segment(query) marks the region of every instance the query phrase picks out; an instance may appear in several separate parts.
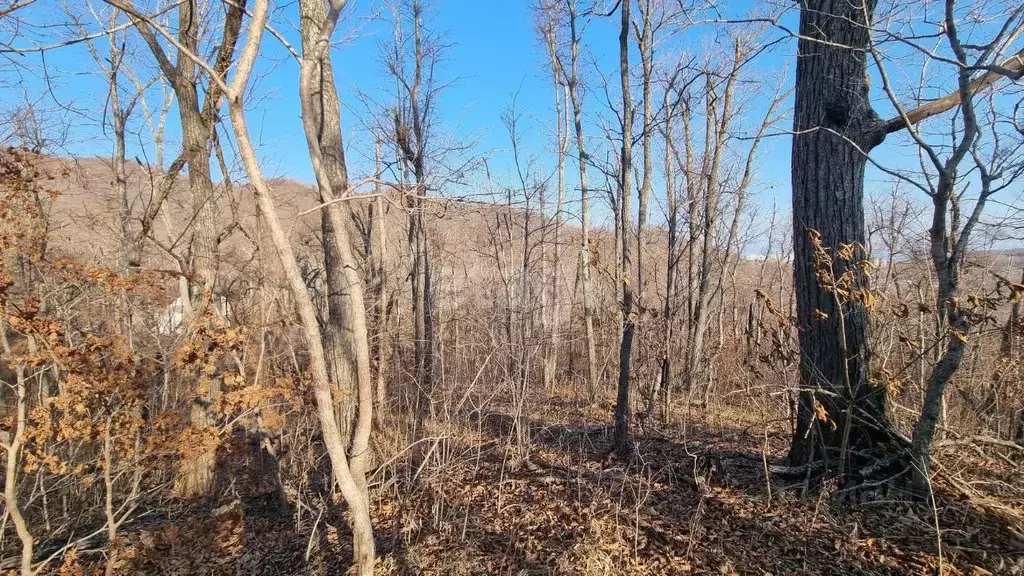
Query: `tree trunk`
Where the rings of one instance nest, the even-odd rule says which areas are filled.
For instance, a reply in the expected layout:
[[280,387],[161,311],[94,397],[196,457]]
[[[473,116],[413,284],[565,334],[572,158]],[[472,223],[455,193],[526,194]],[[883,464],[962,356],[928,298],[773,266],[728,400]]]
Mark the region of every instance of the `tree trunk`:
[[584,318],[585,344],[587,361],[587,389],[588,399],[592,402],[596,399],[599,380],[593,318],[594,310],[591,282],[591,258],[589,208],[589,194],[587,172],[587,157],[582,117],[582,99],[579,93],[579,37],[577,27],[576,0],[572,0],[568,3],[571,47],[571,71],[568,79],[569,93],[573,111],[573,118],[577,150],[581,196],[581,243],[580,260],[581,284]]
[[619,373],[614,416],[614,429],[613,442],[616,453],[623,459],[632,453],[632,441],[630,431],[630,385],[632,350],[635,331],[635,319],[633,310],[634,288],[628,278],[631,273],[631,222],[630,207],[632,164],[632,99],[630,83],[629,54],[630,0],[623,0],[620,6],[621,21],[619,38],[620,58],[620,79],[623,105],[621,131],[622,142],[620,154],[619,185],[620,198],[618,211],[621,230],[622,335],[619,354]]
[[[552,240],[548,242],[545,226],[542,233],[541,288],[543,336],[545,341],[543,365],[543,378],[545,389],[552,391],[556,376],[558,355],[560,310],[559,305],[559,279],[560,275],[559,254],[559,241],[565,189],[565,161],[568,138],[567,130],[568,104],[561,80],[553,23],[543,30],[549,54],[553,79],[554,99],[556,118],[555,140],[557,160],[556,177],[556,204],[554,216],[551,223],[554,228]],[[542,204],[540,217],[544,218],[544,192],[542,187],[541,194]],[[544,271],[550,260],[551,270],[549,280]],[[550,244],[552,253],[550,258],[547,251]],[[550,290],[544,285],[550,282]],[[550,300],[546,297],[550,291]]]
[[[797,425],[789,456],[793,464],[804,464],[814,459],[837,456],[845,433],[849,447],[861,455],[870,454],[892,438],[885,407],[885,388],[869,386],[868,313],[860,302],[851,302],[838,309],[834,295],[819,285],[813,260],[814,250],[808,231],[816,231],[829,254],[834,256],[841,245],[855,244],[858,252],[851,262],[837,261],[834,276],[839,277],[847,266],[853,266],[860,287],[867,283],[857,264],[862,257],[865,235],[863,205],[865,154],[885,138],[876,113],[870,108],[865,57],[870,39],[865,17],[870,18],[876,2],[868,0],[861,6],[841,0],[808,0],[802,4],[798,48],[792,156],[794,269],[800,351],[800,394]],[[850,462],[845,480],[856,480],[859,469],[874,461],[859,455]]]
[[667,218],[667,244],[665,297],[662,312],[662,352],[659,375],[649,397],[646,412],[647,418],[653,414],[660,393],[663,389],[667,395],[671,382],[671,358],[673,346],[675,311],[675,285],[677,269],[678,213],[678,200],[675,181],[675,152],[672,125],[675,108],[670,101],[672,91],[670,86],[664,93],[663,109],[665,114],[663,132],[665,143],[665,153],[664,160]]
[[714,237],[717,230],[719,208],[720,182],[718,181],[727,128],[732,113],[731,104],[734,84],[736,77],[734,70],[727,80],[722,106],[720,111],[716,83],[717,75],[706,69],[704,150],[699,182],[702,187],[703,205],[699,221],[700,252],[694,280],[696,284],[693,299],[693,313],[691,317],[689,345],[687,349],[687,387],[692,391],[697,381],[705,377],[703,398],[710,390],[710,380],[704,369],[707,362],[705,351],[709,317],[709,309],[712,303],[711,274],[714,261]]
[[929,375],[921,413],[915,426],[913,435],[914,469],[914,487],[920,494],[927,494],[929,489],[931,447],[938,424],[944,412],[944,392],[953,375],[958,371],[965,353],[967,336],[970,329],[969,322],[956,307],[955,299],[959,293],[958,263],[951,263],[939,268],[938,297],[937,307],[948,315],[951,333],[946,339],[946,346],[942,356]]
[[[20,568],[21,576],[33,576],[32,563],[34,551],[34,538],[23,515],[17,499],[18,493],[17,471],[19,467],[19,461],[24,440],[27,420],[27,391],[24,365],[15,368],[17,381],[15,392],[17,396],[15,412],[15,426],[13,431],[5,431],[2,440],[6,455],[4,494],[5,506],[13,521],[16,533],[21,543]],[[10,347],[6,332],[6,326],[0,324],[1,335],[5,355],[10,355]]]
[[[375,351],[376,367],[376,380],[375,395],[378,419],[388,411],[387,397],[386,366],[391,356],[391,336],[389,330],[391,312],[390,297],[388,290],[386,262],[387,254],[387,224],[381,187],[379,181],[375,187],[377,197],[374,201],[374,227],[377,231],[377,243],[374,249],[376,270],[376,347]],[[381,143],[379,138],[376,145],[376,158],[375,175],[379,178],[382,170],[381,163]]]
[[[214,289],[218,265],[217,199],[210,168],[213,118],[221,93],[211,86],[202,105],[199,98],[197,64],[179,52],[175,68],[162,62],[161,67],[171,84],[177,100],[183,156],[187,165],[192,216],[192,230],[190,246],[191,274],[188,283],[189,297],[186,305],[186,317],[203,312],[210,303]],[[216,464],[216,452],[211,450],[183,464],[175,485],[176,494],[184,498],[207,494],[213,481]],[[200,33],[199,9],[195,0],[188,0],[178,7],[178,41],[194,53],[198,53]],[[241,25],[242,6],[227,10],[217,68],[222,73],[231,62]],[[211,389],[193,399],[190,411],[191,425],[206,429],[216,420],[210,409],[220,393],[219,378],[215,377],[211,379]]]
[[[325,334],[320,334],[324,376],[348,391],[346,403],[350,407],[354,396],[355,425],[351,427],[350,456],[347,461],[331,453],[334,472],[350,511],[349,523],[353,533],[354,559],[359,574],[372,575],[375,555],[366,476],[370,455],[369,439],[372,427],[373,386],[363,284],[349,229],[352,218],[340,121],[340,108],[330,57],[330,39],[340,11],[345,5],[344,1],[332,1],[330,14],[321,0],[300,0],[303,43],[299,89],[302,106],[304,131],[324,208],[322,217],[329,296],[328,301],[330,320]],[[343,411],[339,425],[323,422],[325,442],[329,432],[337,434],[337,441],[346,438],[347,423],[353,418]],[[333,379],[328,358],[335,363]],[[328,400],[331,395],[329,387],[323,400]],[[308,326],[308,339],[315,335]],[[318,391],[318,407],[323,408]],[[292,279],[293,293],[298,288]]]
[[325,447],[329,455],[335,479],[349,508],[350,525],[353,531],[355,563],[360,576],[372,576],[374,560],[373,537],[364,477],[361,484],[357,479],[346,454],[345,443],[334,410],[334,397],[315,310],[269,190],[262,179],[254,151],[248,141],[248,132],[243,111],[238,107],[232,107],[231,114],[240,150],[260,212],[267,224],[298,310],[305,342],[308,349],[312,385]]
[[[186,309],[186,321],[195,314],[202,312],[207,303],[207,295],[212,293],[215,273],[215,212],[214,189],[210,174],[208,139],[209,134],[198,111],[198,97],[194,88],[186,88],[177,94],[183,151],[186,158],[191,196],[191,207],[193,215],[191,250],[191,277],[188,282],[188,300],[182,304]],[[208,493],[213,480],[216,460],[214,451],[207,451],[195,458],[183,463],[175,487],[176,494],[181,497],[199,496]],[[198,428],[208,428],[214,419],[209,409],[217,392],[215,385],[211,385],[211,389],[204,394],[199,393],[193,400],[190,409],[190,424]],[[210,383],[217,383],[218,379],[213,377]]]
[[[407,89],[407,111],[396,112],[396,139],[403,157],[404,167],[411,170],[414,181],[414,189],[408,200],[407,207],[409,211],[408,240],[412,255],[412,303],[415,369],[418,396],[416,437],[422,437],[426,432],[426,424],[433,415],[433,391],[435,342],[432,279],[427,229],[424,220],[425,199],[427,195],[426,144],[428,125],[426,100],[429,96],[429,84],[425,95],[423,89],[425,57],[422,21],[423,6],[419,0],[413,0],[411,7],[413,22],[414,69],[412,79],[400,78],[400,84]],[[418,443],[413,450],[413,458],[418,466],[426,448],[426,443]]]
[[[350,384],[349,392],[340,399],[336,408],[342,433],[346,438],[350,433],[356,407],[354,386],[357,381],[354,344],[355,339],[351,324],[355,312],[351,307],[351,288],[346,269],[346,259],[341,244],[350,242],[350,231],[348,226],[351,216],[348,203],[334,202],[321,209],[321,232],[324,249],[324,269],[328,315],[323,334],[325,351],[332,382]],[[347,195],[348,181],[340,130],[340,107],[333,80],[333,70],[327,52],[321,61],[315,64],[311,76],[315,79],[310,96],[317,122],[324,167],[330,186],[329,194],[321,194],[319,199],[322,204]]]
[[[1018,300],[1013,303],[1004,328],[1000,348],[1000,355],[1007,358],[1012,357],[1014,352],[1014,344],[1015,332],[1018,328],[1021,318],[1020,307],[1020,301]],[[1020,283],[1024,284],[1024,272],[1023,270]]]

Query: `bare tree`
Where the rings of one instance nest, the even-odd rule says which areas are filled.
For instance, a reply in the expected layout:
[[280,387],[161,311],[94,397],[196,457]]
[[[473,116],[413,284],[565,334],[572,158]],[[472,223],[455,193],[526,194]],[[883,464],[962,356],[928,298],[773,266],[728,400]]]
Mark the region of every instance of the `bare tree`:
[[[329,49],[319,46],[323,42],[329,43],[335,23],[327,23],[328,9],[322,0],[300,2],[300,29],[302,37],[302,72],[299,89],[302,103],[304,124],[311,124],[307,129],[307,144],[313,156],[319,156],[318,179],[321,171],[326,178],[324,182],[318,181],[319,200],[323,207],[321,211],[321,233],[324,250],[324,275],[326,290],[327,313],[324,345],[333,382],[355,382],[357,371],[353,355],[354,348],[349,326],[354,311],[347,309],[350,288],[345,269],[345,259],[341,244],[349,242],[348,225],[338,228],[336,222],[348,222],[349,203],[331,202],[335,198],[342,198],[348,194],[348,176],[341,129],[341,107],[334,81],[334,72]],[[357,402],[352,394],[343,399],[340,408],[343,433],[347,432]],[[310,130],[315,136],[315,142],[308,142]]]
[[[632,164],[632,142],[633,108],[630,77],[631,73],[629,62],[630,12],[632,0],[623,0],[620,6],[619,59],[619,71],[622,101],[621,120],[621,147],[619,157],[620,164],[617,184],[618,188],[618,207],[621,247],[621,275],[622,295],[622,330],[619,357],[619,371],[614,420],[614,447],[619,456],[624,458],[630,455],[633,449],[630,431],[630,389],[631,367],[636,321],[634,309],[634,286],[629,277],[633,275],[631,250],[632,238],[632,217],[630,211]],[[643,131],[648,132],[649,127],[645,126]]]
[[[114,191],[119,204],[118,223],[121,239],[120,265],[127,269],[137,268],[141,265],[142,251],[141,239],[133,232],[132,221],[131,200],[129,196],[126,163],[126,128],[128,120],[139,102],[144,96],[144,86],[137,89],[122,106],[120,80],[126,56],[124,34],[111,34],[107,37],[108,45],[105,57],[101,55],[98,48],[92,40],[87,43],[90,54],[107,77],[110,126],[114,143],[111,159],[111,167],[114,179]],[[103,24],[108,28],[114,28],[118,14],[117,10],[111,10]]]
[[[957,90],[945,99],[959,108],[952,134],[945,143],[933,142],[916,123],[943,111],[932,102],[923,103],[910,111],[898,100],[876,45],[872,43],[871,54],[880,71],[886,93],[899,115],[887,128],[889,132],[905,128],[930,163],[922,183],[917,183],[932,200],[932,215],[929,233],[931,262],[937,278],[936,307],[940,324],[944,327],[945,346],[928,378],[922,410],[913,430],[914,485],[919,492],[925,492],[930,486],[931,448],[940,417],[946,388],[964,360],[968,335],[979,321],[969,305],[960,302],[962,268],[979,222],[991,197],[1014,183],[1024,172],[1024,163],[1020,160],[1024,142],[1016,132],[1003,130],[999,108],[994,95],[980,96],[977,91],[1005,77],[1020,78],[1024,69],[1020,51],[1004,64],[1004,57],[1024,31],[1024,6],[980,5],[972,8],[994,19],[996,32],[986,42],[976,40],[985,30],[966,30],[954,1],[946,0],[943,6],[941,33],[953,56],[950,63],[956,68]],[[971,185],[968,179],[971,171],[977,174],[977,193],[971,207],[965,194],[956,189]],[[966,33],[974,37],[968,46],[961,39]]]
[[[512,433],[519,460],[525,460],[528,455],[529,424],[525,412],[530,380],[531,349],[535,349],[534,342],[540,341],[541,361],[545,360],[544,342],[548,327],[542,323],[540,338],[536,337],[531,321],[535,314],[534,296],[537,291],[545,292],[547,280],[544,274],[540,274],[539,288],[532,288],[530,280],[538,258],[533,254],[537,247],[544,248],[543,227],[539,242],[533,239],[537,231],[533,226],[531,203],[536,196],[543,198],[545,183],[535,180],[532,160],[524,156],[522,148],[522,113],[517,107],[517,94],[513,94],[511,101],[501,115],[501,121],[507,132],[511,146],[515,183],[506,187],[505,199],[506,209],[497,219],[492,233],[495,259],[503,287],[505,317],[504,322],[505,342],[508,352],[505,377],[508,381],[513,414]],[[539,257],[542,270],[544,259],[543,252]]]
[[[335,409],[335,399],[324,346],[324,337],[318,322],[315,308],[261,168],[246,122],[244,104],[245,92],[255,64],[269,11],[268,0],[258,0],[252,8],[245,44],[241,50],[230,85],[224,78],[227,67],[219,68],[223,54],[219,54],[217,64],[211,65],[203,60],[183,42],[177,41],[151,18],[128,5],[117,5],[130,15],[148,43],[158,33],[172,41],[180,57],[210,73],[210,82],[219,90],[212,107],[223,97],[227,103],[239,155],[249,178],[251,190],[268,228],[297,308],[308,353],[318,416],[334,477],[350,510],[349,521],[354,536],[355,564],[359,574],[372,574],[375,555],[366,484],[366,466],[370,428],[372,421],[372,384],[369,374],[369,360],[361,282],[351,256],[344,222],[332,221],[343,263],[347,264],[348,298],[345,309],[352,315],[349,321],[356,376],[358,415],[351,441],[352,458],[348,457],[344,438]],[[304,111],[304,127],[321,194],[330,206],[346,197],[333,197],[332,184],[324,167],[322,147],[317,137],[318,118],[311,110],[308,98],[314,91],[314,73],[329,45],[331,36],[346,1],[332,2],[321,21],[315,44],[307,47],[301,60],[300,90]]]
[[583,99],[580,88],[580,44],[581,36],[579,27],[578,0],[566,0],[570,48],[570,64],[568,68],[560,66],[568,88],[572,109],[579,175],[581,206],[581,245],[579,270],[583,304],[587,370],[587,393],[591,402],[595,399],[598,391],[599,377],[594,329],[594,314],[593,291],[591,283],[591,273],[592,269],[591,252],[594,249],[590,241],[590,192],[587,174],[587,166],[590,159],[587,150],[583,124]]
[[[348,185],[340,123],[340,107],[329,52],[331,38],[341,12],[347,6],[347,0],[331,0],[327,5],[321,0],[304,0],[300,5],[301,28],[303,33],[303,50],[300,66],[299,90],[303,113],[303,125],[323,207],[323,228],[328,279],[330,322],[326,342],[335,348],[331,353],[336,364],[334,374],[337,382],[350,382],[349,389],[355,391],[357,416],[351,435],[350,456],[342,473],[347,473],[348,478],[339,476],[338,480],[351,512],[350,525],[353,533],[355,563],[360,574],[372,574],[375,554],[366,477],[370,454],[369,443],[373,419],[373,390],[363,282],[351,240],[349,225],[353,218],[347,201],[351,194]],[[342,419],[342,431],[347,427]]]
[[[0,439],[0,444],[6,453],[4,492],[5,509],[13,521],[16,533],[21,543],[20,566],[21,576],[31,576],[35,573],[32,566],[33,560],[35,539],[25,519],[18,501],[18,465],[25,439],[28,406],[26,366],[20,365],[15,368],[16,380],[14,391],[16,395],[15,406],[15,420],[13,430],[5,431]],[[6,322],[0,328],[0,343],[3,347],[2,351],[6,360],[12,353]]]
[[[538,7],[538,27],[548,51],[552,75],[555,112],[556,188],[555,212],[552,219],[553,233],[550,243],[553,253],[551,257],[547,257],[547,225],[542,236],[542,267],[551,261],[550,284],[550,300],[548,289],[542,290],[542,322],[545,331],[544,376],[545,387],[549,389],[553,386],[557,372],[561,314],[560,307],[560,235],[563,216],[565,195],[565,161],[569,145],[568,122],[568,88],[561,65],[558,42],[559,19],[562,15],[554,3],[542,4]],[[541,213],[545,208],[542,195]],[[541,275],[546,278],[546,273],[542,270]]]
[[[933,193],[932,258],[942,286],[939,307],[946,308],[952,332],[940,369],[933,371],[925,410],[914,432],[917,469],[928,469],[920,459],[930,444],[946,382],[962,357],[963,346],[953,342],[966,334],[966,320],[959,312],[948,310],[950,298],[957,296],[957,268],[967,245],[950,243],[949,210],[960,163],[974,148],[978,132],[972,97],[1004,76],[1019,77],[1023,64],[1018,56],[1000,60],[1019,27],[1020,7],[1012,7],[993,44],[971,45],[976,58],[970,60],[957,37],[953,1],[945,2],[941,26],[955,56],[947,59],[958,68],[956,91],[907,111],[897,104],[898,116],[884,121],[871,106],[867,69],[868,57],[879,58],[871,36],[877,2],[866,1],[862,5],[819,1],[802,3],[799,29],[793,152],[794,268],[801,351],[801,401],[789,460],[802,465],[817,457],[841,456],[845,483],[862,484],[865,475],[899,476],[891,446],[907,444],[889,422],[885,405],[885,388],[869,385],[868,312],[863,295],[868,288],[865,273],[864,174],[869,152],[891,134],[958,107],[963,120],[950,155],[944,160],[930,157],[938,176]],[[836,278],[849,274],[857,296],[848,301],[838,302],[833,291],[820,283],[814,259],[816,242],[829,254],[848,253],[831,273]],[[989,167],[977,163],[981,175]],[[980,212],[985,202],[980,200],[975,207]],[[891,86],[885,90],[893,98]]]
[[[108,4],[125,13],[132,21],[146,43],[175,94],[182,137],[182,156],[188,168],[192,214],[190,227],[191,239],[189,250],[189,297],[181,302],[189,318],[207,307],[212,300],[217,271],[218,245],[222,239],[218,225],[218,194],[211,176],[211,160],[215,126],[225,86],[213,78],[223,77],[233,62],[235,49],[240,34],[245,6],[242,2],[225,5],[223,29],[214,64],[201,66],[192,55],[199,54],[201,11],[196,0],[187,0],[179,4],[177,12],[177,35],[172,37],[152,18],[143,14],[129,0],[107,0]],[[209,490],[213,477],[216,456],[211,453],[185,463],[178,481],[178,493],[183,496],[204,494]],[[207,408],[219,393],[217,379],[209,392],[194,399],[191,413],[194,426],[207,427],[213,424]],[[209,77],[209,86],[203,100],[199,97],[200,69]],[[173,63],[160,40],[161,36],[176,48],[177,55]]]
[[653,413],[660,393],[664,392],[666,398],[664,406],[666,414],[669,402],[668,395],[671,388],[672,358],[674,351],[673,347],[677,306],[676,299],[679,256],[679,199],[676,180],[678,150],[676,148],[673,126],[681,99],[676,96],[675,85],[682,71],[681,65],[667,78],[663,96],[661,134],[664,141],[664,170],[667,229],[665,275],[665,293],[662,305],[662,347],[658,374],[652,387],[644,417],[649,418]]
[[[436,98],[441,88],[435,81],[434,75],[442,46],[423,27],[424,6],[421,0],[414,0],[409,4],[399,2],[392,7],[394,40],[385,57],[388,71],[397,83],[397,101],[392,111],[393,129],[391,137],[399,152],[404,186],[408,181],[411,187],[406,199],[408,214],[407,240],[412,256],[412,290],[413,340],[419,423],[424,423],[433,414],[434,360],[436,342],[433,286],[427,228],[423,217],[427,206],[425,199],[429,190],[427,163]],[[412,30],[407,32],[404,26],[406,18],[411,20]],[[411,70],[406,69],[411,49]]]

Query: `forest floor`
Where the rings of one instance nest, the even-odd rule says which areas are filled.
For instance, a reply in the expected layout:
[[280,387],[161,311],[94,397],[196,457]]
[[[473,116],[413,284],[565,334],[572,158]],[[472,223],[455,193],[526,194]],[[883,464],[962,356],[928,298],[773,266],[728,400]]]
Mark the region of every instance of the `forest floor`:
[[[701,414],[673,414],[667,423],[649,424],[636,431],[636,458],[627,464],[610,456],[609,400],[588,407],[569,397],[555,397],[524,419],[528,450],[513,450],[517,427],[509,414],[486,414],[474,430],[454,430],[429,444],[428,457],[445,463],[419,472],[407,469],[403,482],[378,480],[372,495],[379,574],[508,575],[574,574],[582,576],[624,574],[814,575],[951,575],[1024,574],[1024,545],[1005,515],[977,505],[961,494],[938,487],[934,504],[896,501],[842,504],[829,487],[805,494],[764,471],[783,464],[789,438],[788,423],[744,410],[723,408]],[[295,518],[268,513],[272,498],[240,498],[203,519],[128,535],[117,564],[127,573],[236,574],[338,574],[351,556],[340,500],[317,512],[306,508],[296,530]],[[981,454],[956,456],[957,477],[968,484],[1002,486],[1020,463],[1007,457],[1001,466]]]

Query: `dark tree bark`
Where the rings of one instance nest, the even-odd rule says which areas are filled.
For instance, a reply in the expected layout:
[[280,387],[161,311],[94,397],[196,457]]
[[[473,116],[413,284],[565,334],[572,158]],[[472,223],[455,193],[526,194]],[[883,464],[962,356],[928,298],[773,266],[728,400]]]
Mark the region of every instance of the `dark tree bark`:
[[[838,305],[834,295],[819,285],[813,260],[814,249],[807,232],[817,231],[825,248],[834,256],[840,245],[859,245],[852,262],[836,262],[835,276],[842,275],[844,267],[852,266],[862,287],[867,279],[855,266],[862,257],[865,240],[863,201],[866,153],[885,139],[884,127],[868,101],[866,54],[870,39],[867,23],[875,7],[874,0],[867,0],[864,6],[844,0],[809,0],[802,3],[798,52],[792,157],[794,268],[801,358],[798,424],[789,455],[792,464],[804,464],[814,459],[837,456],[846,433],[848,446],[868,455],[891,438],[886,412],[884,388],[869,385],[868,313],[859,301]],[[854,474],[869,462],[851,462],[847,474]],[[847,431],[847,417],[852,418]]]
[[[841,0],[804,0],[801,5],[792,159],[795,287],[797,297],[801,355],[798,424],[789,456],[793,464],[841,455],[838,471],[844,483],[858,483],[866,479],[890,481],[911,469],[915,489],[921,494],[928,483],[931,443],[938,424],[944,390],[962,362],[970,321],[955,305],[959,292],[959,269],[970,234],[993,189],[994,173],[974,156],[980,187],[975,207],[961,228],[954,202],[961,161],[967,157],[980,132],[972,97],[1004,77],[1018,80],[1024,67],[1020,51],[1001,63],[975,68],[958,36],[953,0],[945,2],[944,32],[959,65],[956,91],[907,111],[897,104],[883,70],[883,84],[901,113],[883,122],[870,107],[866,57],[875,54],[870,35],[870,23],[876,2],[867,0],[862,4]],[[954,145],[944,161],[915,131],[914,139],[933,162],[939,177],[932,191],[933,219],[930,234],[931,259],[938,278],[937,297],[940,324],[949,329],[945,348],[929,378],[922,413],[915,425],[912,444],[887,421],[884,386],[871,386],[867,310],[857,298],[841,297],[820,285],[814,255],[817,248],[808,235],[813,230],[834,266],[828,275],[834,278],[851,269],[856,290],[868,287],[860,266],[865,238],[863,203],[864,172],[868,153],[887,136],[959,106]],[[980,63],[994,55],[995,40],[982,54]],[[843,246],[853,257],[835,258]]]

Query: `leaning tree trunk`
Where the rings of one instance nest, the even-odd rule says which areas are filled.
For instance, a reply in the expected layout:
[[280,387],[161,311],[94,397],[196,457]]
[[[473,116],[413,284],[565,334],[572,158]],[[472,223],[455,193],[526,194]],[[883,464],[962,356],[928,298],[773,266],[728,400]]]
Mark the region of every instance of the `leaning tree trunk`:
[[325,249],[325,269],[327,274],[329,322],[322,336],[326,365],[334,364],[334,372],[327,371],[331,381],[343,387],[349,384],[338,420],[342,439],[348,436],[349,422],[353,422],[347,470],[335,471],[335,481],[343,485],[347,471],[354,489],[344,495],[349,507],[349,523],[353,533],[354,561],[360,574],[372,574],[375,552],[366,477],[370,458],[369,442],[372,425],[373,391],[363,281],[349,232],[352,217],[347,175],[340,121],[340,103],[334,81],[329,41],[339,14],[347,3],[340,0],[332,1],[329,13],[321,0],[301,0],[303,48],[299,91],[303,114],[303,125],[322,203],[322,227]]
[[[321,389],[326,379],[329,386],[333,375],[344,390],[355,395],[354,418],[344,413],[340,419],[324,413],[321,417],[325,440],[334,433],[336,442],[345,438],[342,432],[346,422],[353,420],[347,460],[336,452],[339,446],[329,446],[335,479],[348,506],[348,524],[352,531],[352,555],[357,574],[373,575],[375,551],[367,478],[370,456],[370,436],[373,423],[373,391],[364,286],[349,231],[352,219],[341,129],[341,107],[334,81],[330,52],[330,40],[346,0],[330,1],[330,12],[321,0],[304,0],[299,2],[302,19],[302,57],[300,61],[299,98],[302,105],[302,124],[319,194],[324,204],[322,219],[328,277],[330,325],[317,343],[313,326],[307,326],[310,357],[322,363],[313,367],[315,389],[318,409],[324,412],[336,410],[336,406],[324,406],[336,396]],[[304,325],[309,323],[308,298],[299,301]],[[336,363],[336,375],[329,374],[328,352]],[[292,265],[283,249],[278,249],[287,268]],[[257,197],[269,206],[265,212],[273,210],[264,194]],[[289,271],[294,290],[299,290],[293,274]],[[234,120],[238,111],[232,110],[232,124],[244,122]],[[333,346],[333,351],[326,351],[324,342]]]
[[[850,454],[875,455],[892,436],[886,413],[884,388],[869,385],[868,312],[860,302],[840,302],[818,282],[810,231],[818,231],[822,244],[833,258],[841,245],[857,245],[852,261],[836,260],[834,274],[838,277],[851,266],[862,288],[866,279],[856,264],[864,257],[865,230],[863,204],[866,152],[883,141],[885,133],[868,100],[866,52],[870,39],[866,20],[874,10],[875,0],[866,0],[864,7],[842,0],[810,0],[802,3],[798,49],[792,156],[794,271],[801,357],[798,424],[789,455],[791,463],[800,464],[838,456],[845,437]],[[849,462],[844,480],[856,480],[874,459],[858,456]]]

